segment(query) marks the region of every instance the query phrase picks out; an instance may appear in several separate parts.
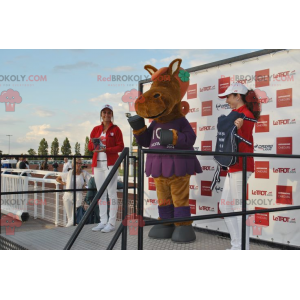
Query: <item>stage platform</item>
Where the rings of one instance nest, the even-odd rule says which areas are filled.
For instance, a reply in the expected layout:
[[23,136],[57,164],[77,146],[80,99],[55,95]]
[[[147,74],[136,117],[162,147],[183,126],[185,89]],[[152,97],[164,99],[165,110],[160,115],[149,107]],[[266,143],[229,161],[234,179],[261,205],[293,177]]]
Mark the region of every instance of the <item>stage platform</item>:
[[[28,250],[62,250],[66,244],[76,227],[63,228],[65,227],[54,227],[50,228],[44,227],[39,227],[43,229],[29,230],[25,230],[17,232],[13,235],[6,235],[3,227],[1,236],[5,239],[10,241]],[[207,232],[200,231],[196,229],[196,241],[188,244],[180,244],[174,243],[170,240],[157,240],[148,238],[148,233],[152,226],[148,226],[144,228],[144,250],[224,250],[230,247],[230,240],[228,237],[224,237]],[[115,232],[108,233],[94,232],[90,229],[96,225],[85,225],[71,250],[105,250],[109,244]],[[129,230],[128,231],[128,239],[127,250],[137,250],[137,235],[130,235]],[[250,250],[281,250],[278,248],[251,242],[250,245]],[[114,248],[114,250],[121,250],[121,235]],[[116,224],[119,226],[120,222]]]

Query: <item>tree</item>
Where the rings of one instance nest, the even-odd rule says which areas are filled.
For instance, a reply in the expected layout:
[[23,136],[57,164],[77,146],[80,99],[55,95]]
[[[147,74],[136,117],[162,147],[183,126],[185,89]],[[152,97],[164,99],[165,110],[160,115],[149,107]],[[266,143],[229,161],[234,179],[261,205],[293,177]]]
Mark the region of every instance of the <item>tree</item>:
[[[34,149],[30,148],[27,152],[28,152],[28,155],[34,155],[32,156],[37,155],[36,151]],[[29,157],[28,160],[34,160],[34,157]]]
[[66,138],[63,142],[63,144],[61,148],[62,155],[67,156],[72,154],[71,147],[70,143],[68,138],[66,136]]
[[59,143],[57,138],[55,137],[51,145],[51,155],[58,155],[59,151]]
[[80,156],[81,156],[80,149],[80,145],[77,141],[75,144],[75,155]]
[[134,137],[133,139],[132,146],[138,146],[137,141],[136,143],[136,138]]
[[[45,139],[44,137],[40,142],[40,144],[38,150],[38,155],[48,155],[48,144],[46,140]],[[43,160],[44,159],[46,158],[39,158]]]
[[89,151],[88,146],[89,142],[89,138],[87,135],[86,139],[85,144],[84,156],[92,156],[93,154],[93,152]]

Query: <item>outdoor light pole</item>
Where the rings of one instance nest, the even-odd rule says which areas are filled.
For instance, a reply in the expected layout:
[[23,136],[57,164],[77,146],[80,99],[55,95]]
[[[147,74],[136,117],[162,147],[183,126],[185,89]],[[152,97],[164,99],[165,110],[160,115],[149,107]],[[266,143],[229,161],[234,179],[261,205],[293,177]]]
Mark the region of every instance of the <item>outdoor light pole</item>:
[[13,135],[5,135],[9,137],[9,153],[8,153],[10,156],[10,137]]

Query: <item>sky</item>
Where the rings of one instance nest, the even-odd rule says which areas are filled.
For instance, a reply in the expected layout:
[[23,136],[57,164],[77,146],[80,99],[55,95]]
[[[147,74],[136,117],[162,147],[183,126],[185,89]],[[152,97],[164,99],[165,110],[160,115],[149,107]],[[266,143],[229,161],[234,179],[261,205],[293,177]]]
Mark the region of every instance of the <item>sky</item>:
[[[73,155],[75,142],[80,143],[82,155],[84,151],[85,137],[90,135],[91,130],[100,123],[100,107],[108,103],[114,107],[114,122],[122,129],[125,146],[129,147],[130,141],[130,130],[125,113],[129,112],[129,106],[121,100],[126,91],[133,89],[138,89],[138,81],[133,80],[139,78],[149,78],[148,72],[144,70],[144,65],[150,64],[158,68],[168,66],[171,61],[176,58],[182,58],[182,68],[189,68],[248,53],[254,51],[253,49],[201,50],[152,50],[120,50],[0,50],[0,96],[0,138],[0,150],[7,154],[9,150],[9,138],[10,134],[10,154],[25,154],[31,147],[37,152],[40,140],[45,138],[48,143],[50,153],[52,140],[57,137],[61,148],[64,138],[69,137]],[[20,103],[16,103],[13,111],[6,111],[5,103],[1,102],[9,89],[22,98]],[[132,78],[132,81],[103,81],[103,78],[120,75],[125,79]],[[100,75],[102,80],[97,80]]]

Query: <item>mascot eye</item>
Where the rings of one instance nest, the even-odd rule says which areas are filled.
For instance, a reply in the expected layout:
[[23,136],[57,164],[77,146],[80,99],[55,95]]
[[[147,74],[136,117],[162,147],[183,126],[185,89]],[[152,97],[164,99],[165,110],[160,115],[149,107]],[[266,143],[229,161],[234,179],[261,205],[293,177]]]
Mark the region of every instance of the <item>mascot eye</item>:
[[11,98],[14,99],[14,97]]
[[158,93],[157,92],[154,96],[154,98],[156,98],[160,97],[160,94]]

